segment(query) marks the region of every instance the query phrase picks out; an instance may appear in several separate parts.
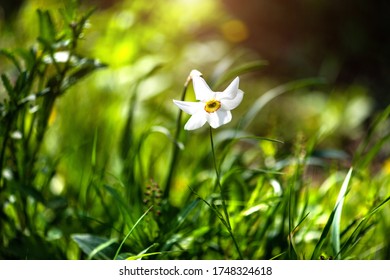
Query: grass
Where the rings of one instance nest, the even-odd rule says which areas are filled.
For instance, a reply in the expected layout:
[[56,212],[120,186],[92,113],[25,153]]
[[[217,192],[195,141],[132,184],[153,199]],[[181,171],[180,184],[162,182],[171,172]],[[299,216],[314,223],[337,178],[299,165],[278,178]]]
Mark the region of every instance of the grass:
[[[66,31],[58,32],[52,13],[45,11],[38,12],[39,26],[38,49],[3,50],[1,54],[12,66],[13,71],[2,74],[2,100],[0,104],[0,209],[1,237],[0,258],[5,259],[327,259],[389,259],[390,245],[387,237],[390,226],[389,214],[390,174],[388,155],[389,132],[388,127],[390,106],[373,116],[367,132],[361,135],[349,159],[346,147],[331,150],[326,141],[335,137],[332,130],[325,130],[320,126],[311,129],[315,132],[294,131],[285,125],[269,125],[267,130],[256,129],[267,108],[276,102],[285,96],[307,96],[323,89],[324,81],[319,78],[302,79],[273,87],[257,97],[250,93],[261,87],[256,79],[248,75],[266,65],[262,60],[252,60],[215,76],[213,88],[218,89],[237,75],[242,77],[240,87],[245,88],[244,103],[233,114],[233,122],[216,130],[183,131],[185,117],[166,96],[168,91],[187,100],[193,98],[190,84],[181,89],[187,73],[182,74],[183,81],[174,84],[167,90],[148,98],[143,96],[146,82],[159,76],[166,66],[157,61],[145,70],[136,72],[126,94],[119,96],[114,89],[103,86],[103,94],[97,85],[101,77],[111,77],[113,69],[95,71],[105,66],[97,60],[81,56],[80,42],[85,39],[82,35],[91,14],[79,15],[76,9],[64,13],[62,20],[68,23]],[[283,117],[299,125],[306,125],[298,118],[292,120],[289,113]],[[69,54],[65,61],[59,61],[58,55],[65,51]],[[281,139],[286,132],[294,134],[295,139]]]

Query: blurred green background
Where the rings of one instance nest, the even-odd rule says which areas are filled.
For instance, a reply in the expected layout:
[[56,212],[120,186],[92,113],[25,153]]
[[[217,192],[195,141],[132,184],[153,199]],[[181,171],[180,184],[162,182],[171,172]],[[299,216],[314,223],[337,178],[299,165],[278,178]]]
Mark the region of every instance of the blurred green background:
[[[225,171],[234,171],[233,162],[249,168],[274,168],[293,177],[288,160],[311,154],[327,163],[325,170],[315,164],[302,174],[303,185],[320,186],[330,178],[330,172],[348,169],[374,117],[388,106],[390,43],[387,17],[390,7],[387,1],[356,1],[258,0],[175,0],[169,1],[91,0],[79,2],[80,12],[95,7],[77,51],[84,56],[98,59],[109,66],[95,72],[73,87],[55,103],[41,152],[39,166],[52,168],[56,171],[50,177],[50,190],[41,191],[53,205],[37,206],[41,210],[36,238],[30,238],[31,233],[21,232],[17,238],[3,237],[3,258],[84,258],[92,252],[85,245],[98,245],[110,240],[87,236],[78,239],[71,234],[86,233],[113,238],[120,241],[147,208],[142,202],[146,185],[163,187],[178,112],[171,99],[179,99],[184,84],[191,69],[200,70],[213,89],[222,90],[233,77],[223,75],[234,69],[240,76],[240,87],[245,93],[244,101],[233,113],[233,120],[225,130],[240,126],[242,116],[252,109],[261,96],[281,91],[260,110],[242,131],[249,134],[284,141],[283,145],[268,142],[246,143],[234,148],[224,164]],[[160,240],[156,250],[170,250],[175,237],[182,247],[200,237],[208,239],[202,228],[194,229],[198,216],[192,217],[194,224],[176,236],[161,226],[171,219],[169,215],[185,216],[197,207],[187,186],[198,187],[200,195],[209,196],[207,188],[201,188],[209,179],[211,166],[207,130],[182,133],[182,140],[186,145],[182,161],[176,166],[177,175],[171,188],[168,215],[150,226],[150,232],[138,233],[136,246],[131,244],[125,249],[134,255]],[[70,1],[41,0],[0,2],[0,49],[26,48],[34,44],[39,31],[36,9],[51,10],[60,29],[62,23],[56,11],[69,5]],[[346,210],[352,220],[383,198],[388,191],[390,168],[389,158],[390,146],[387,139],[361,176],[366,179],[380,176],[378,185],[367,196],[361,188],[356,199],[359,214]],[[269,236],[267,240],[285,246],[286,240],[277,235],[276,226],[267,234],[258,232],[253,227],[252,237],[242,242],[248,246],[246,258],[271,258],[284,251],[263,245],[258,251],[255,243],[249,243],[263,234]],[[245,174],[232,180],[239,187],[249,182],[243,194],[233,188],[232,196],[242,201],[254,200],[250,193],[261,184]],[[184,258],[230,258],[234,253],[222,254],[216,241],[201,252],[180,256]],[[303,233],[298,240],[312,244],[319,235],[318,223],[324,225],[325,204],[311,209],[319,215],[316,230]],[[332,210],[336,193],[333,189],[329,198],[326,190],[314,195],[314,203],[323,201]],[[1,57],[0,73],[13,73],[11,62]],[[386,259],[390,256],[389,243],[380,241],[380,257]],[[388,119],[385,119],[375,139],[388,134]],[[383,221],[378,236],[384,237],[389,225],[388,219]],[[5,90],[0,86],[0,99],[5,98]],[[191,87],[186,98],[193,99]],[[120,200],[119,190],[127,189]],[[216,222],[210,213],[209,224]],[[265,189],[276,187],[267,182]],[[131,211],[130,218],[126,218],[125,211]],[[195,236],[186,239],[190,231]],[[121,199],[127,203],[122,209]],[[207,253],[210,248],[218,253]],[[372,259],[378,255],[368,253]],[[47,245],[46,241],[59,243]]]
[[[385,18],[390,8],[386,1],[380,1],[374,5],[364,1],[344,1],[340,4],[327,1],[314,1],[294,0],[287,3],[280,1],[245,0],[243,3],[229,0],[189,1],[152,1],[145,3],[134,1],[81,1],[81,6],[98,8],[91,20],[81,52],[96,57],[110,65],[109,69],[100,72],[90,79],[93,94],[84,94],[77,97],[82,103],[86,97],[91,98],[87,105],[99,112],[100,104],[108,104],[113,109],[112,121],[127,109],[123,104],[134,81],[157,65],[165,67],[140,85],[143,93],[141,98],[149,103],[160,103],[163,96],[178,97],[181,85],[190,69],[198,69],[213,81],[227,69],[255,59],[263,59],[269,65],[258,71],[242,78],[247,80],[243,84],[248,103],[275,85],[309,77],[323,77],[327,83],[326,88],[319,88],[307,95],[282,96],[276,104],[270,104],[254,128],[255,133],[269,130],[276,123],[285,127],[283,139],[294,137],[295,131],[302,128],[311,131],[323,126],[339,126],[335,140],[347,141],[359,136],[356,127],[366,120],[374,110],[386,107],[390,100],[388,90],[389,40],[386,35],[390,30]],[[67,1],[9,1],[1,5],[1,48],[27,45],[34,40],[37,33],[36,8],[57,8],[68,5]],[[275,112],[274,105],[281,109]],[[290,117],[285,117],[287,109]],[[115,108],[122,103],[121,109]]]

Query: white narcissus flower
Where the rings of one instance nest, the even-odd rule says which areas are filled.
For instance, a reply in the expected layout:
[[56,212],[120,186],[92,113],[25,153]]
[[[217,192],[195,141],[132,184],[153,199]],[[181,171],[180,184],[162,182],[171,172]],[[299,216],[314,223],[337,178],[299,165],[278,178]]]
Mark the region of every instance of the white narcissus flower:
[[239,89],[239,77],[236,77],[226,89],[222,92],[215,92],[210,89],[206,82],[202,77],[200,72],[196,70],[192,70],[189,79],[192,79],[196,98],[200,102],[192,102],[173,100],[173,101],[180,109],[189,114],[192,115],[183,128],[186,130],[194,130],[200,128],[207,122],[209,123],[212,128],[217,128],[222,125],[229,123],[232,118],[231,110],[235,109],[241,102],[243,98],[243,91]]

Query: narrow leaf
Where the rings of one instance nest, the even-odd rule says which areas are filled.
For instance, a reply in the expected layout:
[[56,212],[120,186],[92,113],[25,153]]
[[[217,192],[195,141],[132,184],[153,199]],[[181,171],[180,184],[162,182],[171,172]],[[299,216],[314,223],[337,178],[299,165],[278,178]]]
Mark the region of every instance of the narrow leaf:
[[102,63],[98,60],[92,59],[81,59],[82,63],[79,65],[77,70],[76,70],[71,74],[70,74],[64,82],[62,86],[62,92],[63,92],[76,83],[81,79],[85,77],[93,72],[98,69],[104,68],[108,65]]
[[228,228],[229,228],[229,226],[223,216],[214,205],[210,204],[209,202],[204,199],[190,187],[189,187],[193,193],[209,207],[217,216],[224,225]]
[[6,57],[13,62],[14,65],[18,70],[20,73],[22,70],[22,69],[17,59],[12,52],[9,51],[4,49],[1,49],[0,51],[0,55],[2,55]]
[[3,84],[8,93],[8,95],[12,98],[14,95],[14,91],[10,81],[8,77],[4,74],[2,74],[1,77]]
[[[336,206],[331,213],[325,226],[323,230],[319,240],[316,245],[311,258],[312,260],[317,259],[319,258],[320,254],[320,252],[325,241],[333,224],[338,207],[339,204],[340,206],[340,203],[336,203]],[[347,188],[350,178],[352,172],[352,168],[351,168],[348,173],[346,177],[339,193],[339,198],[345,196],[346,189],[345,191],[344,188]],[[337,215],[341,215],[340,211]]]
[[56,34],[56,31],[54,27],[53,21],[49,12],[47,11],[38,10],[39,23],[40,37],[46,40],[51,43],[54,43]]
[[71,237],[78,245],[83,252],[88,255],[97,259],[102,259],[109,260],[115,251],[113,249],[113,243],[111,243],[111,239],[94,235],[88,234],[73,234]]
[[372,216],[380,210],[384,205],[390,201],[390,196],[389,196],[379,204],[376,206],[365,215],[361,220],[356,228],[348,239],[343,245],[339,253],[344,252],[350,249],[356,245],[362,234],[366,229],[372,227],[370,226],[371,225],[367,226],[366,225]]
[[149,250],[157,246],[158,244],[159,243],[155,243],[150,246],[142,251],[138,254],[134,256],[127,257],[126,260],[138,260],[148,256],[154,255],[161,254],[161,252],[157,252],[147,253]]
[[110,239],[105,242],[102,243],[91,251],[88,256],[88,259],[91,259],[100,252],[107,248],[113,244],[116,243],[116,239]]
[[350,169],[345,178],[339,193],[335,207],[335,215],[332,224],[332,233],[331,231],[332,239],[332,245],[334,254],[337,255],[337,258],[340,259],[342,255],[338,254],[340,250],[340,235],[341,217],[342,209],[345,197],[351,177],[353,168],[350,168]]
[[222,84],[233,79],[238,76],[246,73],[255,71],[260,69],[269,64],[264,60],[258,60],[256,61],[252,61],[241,65],[235,68],[228,72],[219,79],[216,82],[214,86],[216,88],[220,87]]
[[142,220],[149,212],[152,208],[154,206],[152,206],[148,208],[142,216],[138,219],[129,232],[126,236],[122,241],[117,250],[115,255],[113,259],[116,260],[121,249],[125,242],[134,230]]
[[311,86],[324,84],[324,80],[319,78],[310,78],[308,79],[299,80],[284,84],[276,87],[268,91],[261,96],[254,102],[252,106],[242,120],[241,124],[243,128],[247,128],[264,106],[268,104],[270,101],[284,93],[302,88]]

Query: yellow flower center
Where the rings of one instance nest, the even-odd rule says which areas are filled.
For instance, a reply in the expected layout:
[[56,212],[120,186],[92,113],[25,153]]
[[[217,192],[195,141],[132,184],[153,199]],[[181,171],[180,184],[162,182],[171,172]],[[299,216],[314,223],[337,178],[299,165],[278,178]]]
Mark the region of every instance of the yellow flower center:
[[212,113],[218,110],[221,106],[221,102],[217,100],[213,99],[212,99],[208,101],[207,101],[205,106],[204,109],[206,112],[211,113]]

